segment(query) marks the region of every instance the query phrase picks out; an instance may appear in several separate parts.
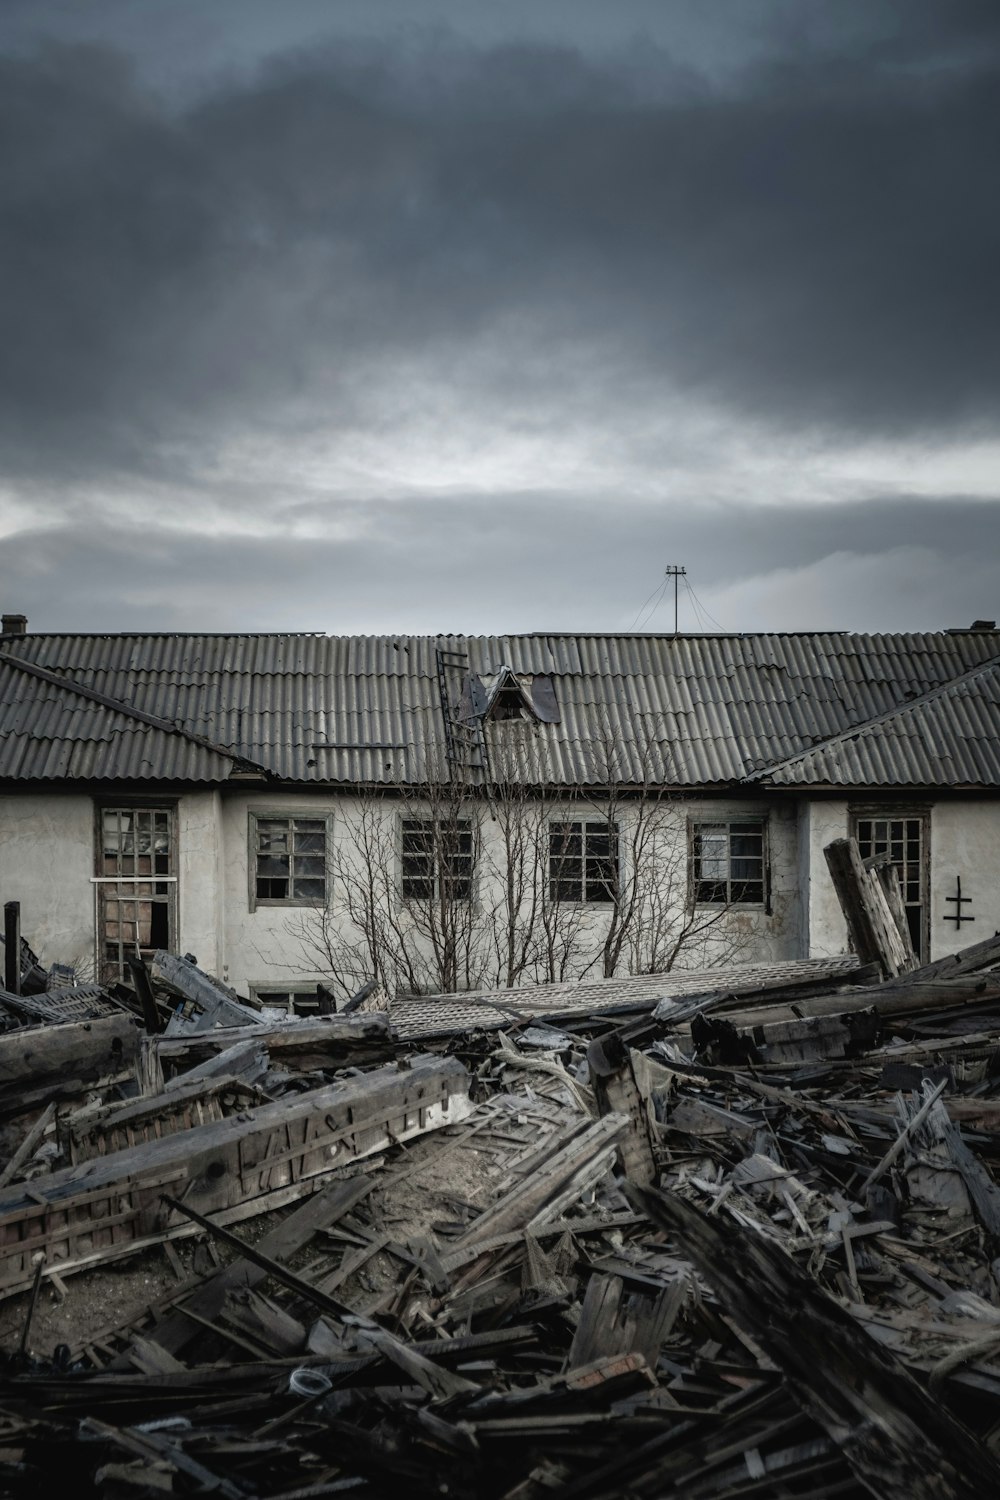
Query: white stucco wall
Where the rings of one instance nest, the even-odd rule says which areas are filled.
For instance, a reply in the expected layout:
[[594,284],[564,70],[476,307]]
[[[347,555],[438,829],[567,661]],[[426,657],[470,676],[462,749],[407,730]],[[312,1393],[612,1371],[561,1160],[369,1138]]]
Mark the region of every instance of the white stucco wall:
[[279,987],[296,983],[316,983],[324,976],[309,950],[309,942],[302,937],[302,928],[310,919],[310,908],[278,905],[250,905],[250,812],[288,816],[299,814],[315,817],[333,815],[333,836],[343,837],[355,800],[311,792],[228,795],[221,807],[221,857],[224,874],[223,949],[218,974],[241,993],[247,993],[251,985]]
[[[931,857],[931,958],[939,958],[992,936],[1000,929],[1000,802],[972,798],[938,802],[932,810],[930,843]],[[956,877],[961,877],[962,895],[971,899],[961,907],[962,914],[976,918],[957,927],[952,918],[957,908],[947,897],[956,895]]]
[[[1000,801],[979,797],[932,801],[916,798],[916,805],[927,807],[929,818],[929,862],[930,946],[927,960],[941,958],[1000,931]],[[811,958],[849,952],[846,927],[823,854],[824,845],[849,833],[849,803],[845,800],[832,798],[801,802],[799,814],[799,860],[802,871],[803,952]],[[956,895],[956,878],[961,876],[963,897],[971,898],[960,910],[976,918],[974,922],[962,922],[960,931],[951,919],[957,905],[946,898]],[[884,804],[891,813],[892,803]]]
[[93,973],[95,941],[94,852],[94,803],[89,796],[43,792],[0,796],[0,904],[10,900],[20,901],[22,935],[47,965],[57,962],[75,965],[82,977]]
[[[178,950],[194,952],[202,965],[237,987],[311,985],[324,977],[324,966],[302,941],[301,928],[309,908],[251,905],[249,811],[330,815],[335,848],[342,853],[356,843],[360,804],[356,798],[311,793],[186,792],[177,799]],[[771,912],[739,908],[727,913],[707,943],[687,953],[687,962],[701,964],[728,949],[734,956],[766,960],[847,952],[846,929],[824,859],[823,846],[848,832],[848,801],[838,798],[762,801],[694,798],[670,805],[676,836],[676,872],[664,871],[682,899],[686,894],[687,824],[691,818],[769,817]],[[24,934],[46,962],[70,963],[89,976],[94,962],[94,801],[89,795],[33,793],[0,796],[0,900],[20,900]],[[972,797],[936,802],[930,813],[931,958],[953,952],[1000,929],[1000,801]],[[581,951],[568,972],[586,969],[601,945],[607,909],[581,907]],[[480,871],[500,865],[498,826],[485,819]],[[950,920],[958,875],[970,903],[961,909],[976,920],[957,929]],[[402,804],[388,800],[382,806],[388,825],[394,827]],[[567,803],[562,813],[568,820],[588,816],[587,806]],[[546,815],[560,815],[551,803]]]
[[804,800],[798,806],[798,858],[801,928],[800,956],[816,958],[837,956],[849,952],[846,926],[825,859],[824,847],[835,839],[846,837],[850,829],[847,799]]
[[[225,907],[221,921],[225,932],[224,955],[217,972],[238,990],[314,983],[326,976],[307,932],[316,919],[306,907],[251,905],[249,812],[331,816],[333,845],[341,857],[357,845],[360,805],[358,799],[306,792],[301,794],[239,794],[226,797],[222,812]],[[690,817],[769,817],[771,911],[738,908],[727,913],[704,941],[684,951],[679,962],[700,965],[722,957],[769,960],[799,956],[801,938],[795,809],[792,803],[766,805],[754,800],[704,799],[673,803],[668,811],[676,833],[676,855],[665,874],[680,903],[687,898],[687,825]],[[601,973],[594,961],[600,950],[607,919],[606,910],[596,905],[580,909],[579,950],[568,973]],[[489,905],[488,872],[502,867],[499,828],[485,815],[482,828],[478,898],[483,906]],[[381,805],[386,831],[394,829],[401,814],[401,803],[388,799]],[[568,803],[562,814],[568,819],[598,815],[594,809]],[[552,803],[544,809],[549,818],[561,815]],[[628,972],[624,960],[618,972]]]
[[218,791],[186,793],[179,801],[177,811],[177,872],[178,952],[195,954],[201,967],[218,975],[224,965],[226,949],[227,875],[224,857],[222,799]]

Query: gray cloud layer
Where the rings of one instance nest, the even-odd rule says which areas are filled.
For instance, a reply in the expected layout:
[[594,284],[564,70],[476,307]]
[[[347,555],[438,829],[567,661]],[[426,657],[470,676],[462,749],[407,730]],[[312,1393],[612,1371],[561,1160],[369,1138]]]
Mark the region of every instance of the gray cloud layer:
[[[439,431],[514,421],[540,435],[646,426],[680,399],[709,409],[735,433],[764,432],[772,445],[805,433],[828,448],[874,440],[951,442],[994,432],[1000,387],[997,305],[1000,258],[1000,10],[995,4],[925,3],[877,5],[836,7],[753,5],[764,29],[714,74],[705,62],[723,29],[699,34],[696,6],[674,11],[687,53],[656,31],[665,8],[635,8],[649,43],[613,46],[594,21],[584,48],[554,37],[479,38],[458,32],[340,40],[275,58],[184,97],[151,88],[145,66],[103,45],[34,40],[23,6],[7,17],[15,47],[0,62],[0,483],[60,526],[7,543],[0,571],[6,601],[27,548],[52,569],[74,549],[84,587],[66,586],[52,617],[113,624],[114,601],[95,603],[128,563],[131,539],[109,540],[107,504],[150,482],[216,503],[231,516],[228,542],[162,538],[167,572],[201,577],[235,559],[254,577],[280,560],[289,577],[321,556],[340,576],[387,575],[400,536],[439,589],[466,572],[477,532],[512,559],[529,512],[554,539],[564,531],[573,491],[526,501],[498,492],[491,506],[425,495],[417,510],[377,502],[344,510],[344,474],[331,477],[326,519],[346,515],[354,542],[255,544],[242,533],[270,508],[265,494],[219,482],[220,453],[249,439],[272,455],[264,478],[321,443],[336,468],[340,440],[394,447],[400,424],[436,392]],[[707,493],[662,515],[671,546],[717,550],[700,572],[721,587],[739,568],[801,567],[837,553],[911,547],[973,555],[996,531],[996,508],[942,499],[913,513],[887,504],[729,514],[727,530],[689,513]],[[576,577],[600,573],[616,534],[621,548],[608,620],[646,589],[628,584],[649,512],[623,504],[617,534],[577,497],[574,531],[599,550],[576,556]],[[72,10],[53,9],[53,34],[71,35]],[[298,4],[299,36],[311,35],[318,12]],[[576,624],[595,606],[590,588],[576,592]],[[420,609],[402,566],[395,594]],[[656,441],[647,458],[651,475],[665,459]],[[564,622],[572,594],[555,603]]]
[[934,503],[897,499],[803,507],[695,509],[681,515],[608,497],[583,503],[544,494],[486,502],[473,496],[405,503],[331,504],[354,533],[341,540],[222,538],[195,539],[147,527],[74,525],[21,537],[0,553],[0,588],[7,599],[19,580],[27,588],[34,625],[54,630],[95,629],[294,629],[346,633],[616,629],[672,627],[672,597],[668,594],[654,612],[639,609],[658,577],[655,557],[697,557],[696,596],[717,618],[707,621],[682,591],[680,628],[918,630],[966,626],[989,610],[996,594],[996,507],[953,497]]

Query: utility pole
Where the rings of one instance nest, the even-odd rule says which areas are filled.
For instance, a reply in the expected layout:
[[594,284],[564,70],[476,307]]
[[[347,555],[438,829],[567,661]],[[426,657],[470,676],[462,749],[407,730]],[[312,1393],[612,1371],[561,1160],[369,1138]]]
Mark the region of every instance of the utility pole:
[[674,636],[676,637],[678,633],[678,581],[681,576],[686,576],[686,568],[682,566],[678,566],[670,565],[665,570],[665,577],[673,577],[674,583],[674,597],[675,613]]

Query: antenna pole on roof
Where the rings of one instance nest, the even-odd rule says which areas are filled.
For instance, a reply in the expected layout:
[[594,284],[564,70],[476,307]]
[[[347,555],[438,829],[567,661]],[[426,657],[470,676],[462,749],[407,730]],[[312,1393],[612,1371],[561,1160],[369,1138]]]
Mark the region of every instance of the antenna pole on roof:
[[686,576],[686,568],[682,566],[669,565],[665,570],[665,574],[666,578],[673,577],[674,583],[674,595],[675,613],[674,636],[676,637],[678,633],[678,581],[681,576]]

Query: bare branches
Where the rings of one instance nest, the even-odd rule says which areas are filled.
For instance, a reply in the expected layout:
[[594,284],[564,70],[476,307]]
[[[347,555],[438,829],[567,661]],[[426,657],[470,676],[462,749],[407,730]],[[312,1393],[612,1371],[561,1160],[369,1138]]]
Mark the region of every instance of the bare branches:
[[661,784],[663,748],[642,724],[628,747],[606,721],[591,740],[591,786],[560,793],[535,725],[509,722],[490,728],[490,785],[445,771],[422,786],[361,795],[338,817],[330,862],[329,899],[325,908],[302,915],[298,935],[312,962],[346,995],[374,976],[388,993],[441,993],[578,979],[595,969],[609,977],[621,972],[665,972],[684,960],[725,962],[749,948],[755,937],[752,923],[731,919],[727,905],[696,906],[689,876],[687,808]]

